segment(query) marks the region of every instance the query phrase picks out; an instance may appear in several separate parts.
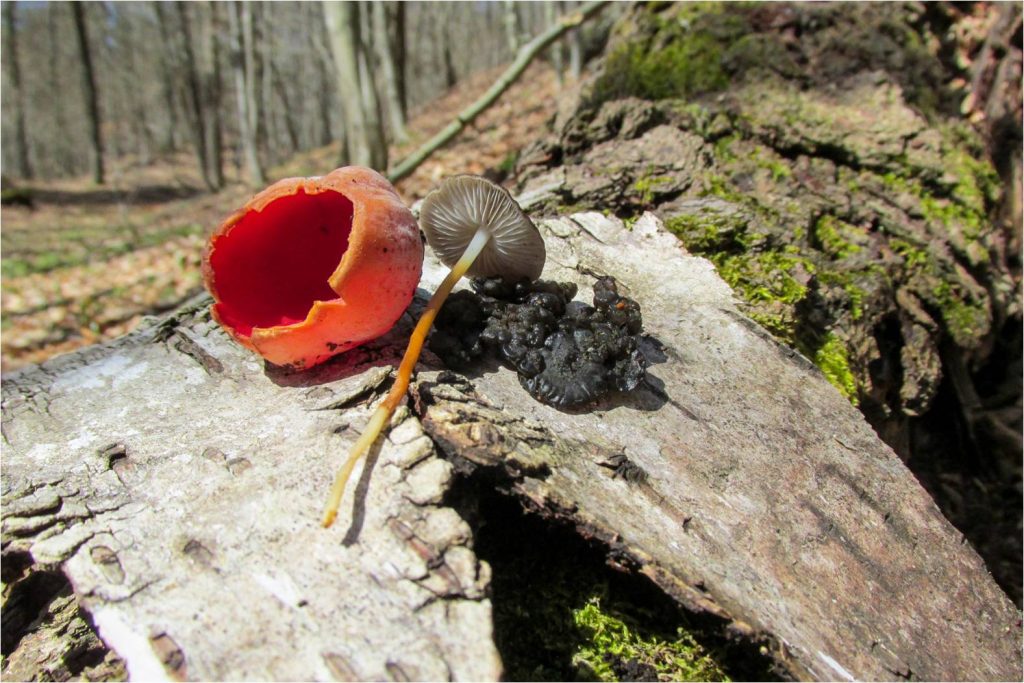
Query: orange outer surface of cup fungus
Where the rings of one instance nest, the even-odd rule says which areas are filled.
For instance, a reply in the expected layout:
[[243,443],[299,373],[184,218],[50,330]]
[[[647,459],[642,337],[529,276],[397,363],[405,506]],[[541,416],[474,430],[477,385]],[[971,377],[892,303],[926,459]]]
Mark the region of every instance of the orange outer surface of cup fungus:
[[273,364],[304,369],[384,334],[394,325],[411,301],[421,274],[424,250],[416,220],[386,178],[365,167],[343,167],[321,177],[284,179],[266,188],[222,224],[210,238],[203,262],[203,278],[215,301],[211,315],[240,343],[254,350]]

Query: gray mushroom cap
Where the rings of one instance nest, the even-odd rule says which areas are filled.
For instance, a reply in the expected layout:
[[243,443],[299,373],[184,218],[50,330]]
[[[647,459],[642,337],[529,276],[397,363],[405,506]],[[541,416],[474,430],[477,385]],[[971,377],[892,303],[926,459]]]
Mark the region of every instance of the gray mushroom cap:
[[536,280],[541,275],[546,257],[544,242],[536,227],[505,189],[479,176],[459,175],[445,179],[439,188],[430,193],[423,201],[419,221],[430,246],[444,264],[451,267],[460,259],[478,229],[482,227],[490,232],[491,237],[484,249],[467,272],[470,277],[501,276],[510,281],[522,279]]

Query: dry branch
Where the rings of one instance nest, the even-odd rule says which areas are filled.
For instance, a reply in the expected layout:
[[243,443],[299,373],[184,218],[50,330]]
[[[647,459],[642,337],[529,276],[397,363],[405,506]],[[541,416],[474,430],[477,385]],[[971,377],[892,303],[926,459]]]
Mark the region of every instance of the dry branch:
[[411,174],[419,165],[456,136],[479,115],[496,101],[516,80],[526,69],[536,56],[554,41],[571,29],[576,27],[599,11],[607,4],[607,0],[601,0],[584,4],[578,11],[564,17],[520,49],[514,61],[494,84],[478,99],[458,115],[455,120],[390,170],[387,174],[388,179],[394,183]]

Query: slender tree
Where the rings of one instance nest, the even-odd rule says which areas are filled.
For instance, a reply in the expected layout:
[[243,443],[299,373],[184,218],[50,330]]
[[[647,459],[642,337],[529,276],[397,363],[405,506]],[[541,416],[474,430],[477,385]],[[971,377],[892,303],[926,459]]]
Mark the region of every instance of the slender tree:
[[504,23],[509,53],[514,56],[519,50],[521,43],[521,25],[517,7],[518,3],[513,0],[505,0],[504,5],[505,10],[504,15]]
[[357,41],[361,99],[365,118],[367,122],[367,135],[373,161],[373,167],[382,169],[387,166],[388,157],[382,104],[375,74],[379,71],[371,47],[372,34],[370,1],[362,0],[358,4],[358,12],[359,30],[356,35]]
[[[260,138],[265,138],[266,127],[262,125],[263,118],[259,101],[257,97],[257,82],[259,78],[259,65],[256,52],[256,41],[252,5],[248,0],[243,0],[240,14],[242,33],[245,75],[245,90],[246,108],[249,121],[249,128],[258,154]],[[262,165],[259,176],[263,176]]]
[[179,55],[176,42],[172,37],[164,2],[156,0],[153,3],[161,40],[161,44],[158,50],[158,59],[161,76],[161,93],[168,119],[164,140],[164,151],[176,151],[180,146],[179,127],[179,103],[176,94],[177,90]]
[[372,130],[381,128],[379,120],[370,120],[364,107],[361,92],[359,61],[360,46],[358,7],[354,2],[325,2],[323,7],[328,36],[337,71],[340,97],[344,113],[348,153],[342,158],[342,163],[352,163],[382,169],[386,163],[386,152],[373,142],[380,137]]
[[96,83],[85,15],[85,3],[71,3],[75,27],[80,63],[80,72],[89,130],[90,156],[90,163],[93,180],[96,184],[103,184],[105,180],[102,136]]
[[30,179],[34,176],[30,162],[25,117],[25,95],[22,82],[17,45],[17,30],[15,14],[15,4],[14,0],[9,0],[4,4],[3,21],[4,34],[3,47],[3,59],[8,68],[11,88],[13,92],[15,125],[15,150],[16,172],[21,178]]
[[228,13],[231,38],[231,47],[230,60],[234,77],[236,100],[238,110],[240,146],[250,184],[256,186],[266,185],[265,173],[259,155],[256,137],[255,117],[251,110],[255,105],[250,98],[252,92],[251,85],[252,75],[251,60],[246,59],[247,52],[243,46],[247,44],[242,25],[247,25],[251,30],[251,16],[248,2],[231,2],[228,7]]
[[[56,3],[49,3],[47,7],[48,56],[48,75],[49,87],[51,92],[61,92],[63,87],[63,80],[59,62],[61,53],[60,48],[62,44],[59,34],[58,15],[62,10]],[[67,169],[74,168],[70,146],[66,144],[57,144],[50,147],[51,153],[50,163],[58,169]],[[64,98],[57,97],[52,99],[52,110],[54,130],[62,131],[68,130]]]
[[[324,40],[324,26],[323,15],[317,6],[311,3],[307,5],[315,10],[310,12],[308,16],[307,32],[310,37],[314,51],[313,59],[317,76],[317,111],[320,135],[318,141],[320,145],[327,145],[333,140],[331,121],[331,88],[333,60]],[[344,145],[344,134],[342,140]]]
[[257,2],[254,6],[253,18],[254,36],[253,44],[256,55],[258,86],[256,93],[259,98],[259,112],[261,116],[263,128],[263,136],[268,163],[275,163],[279,157],[279,143],[280,139],[273,101],[273,44],[275,32],[271,14],[274,10],[275,3]]
[[453,11],[454,6],[444,3],[438,3],[440,12],[440,20],[437,25],[439,29],[437,43],[441,49],[441,65],[445,78],[445,87],[450,90],[457,82],[457,75],[453,60],[452,43],[454,37],[452,33],[454,20]]
[[209,189],[214,190],[218,189],[214,179],[210,177],[208,164],[207,139],[202,101],[202,92],[194,48],[194,39],[186,3],[179,0],[175,4],[180,24],[184,57],[186,115],[202,178]]
[[384,2],[369,2],[372,13],[373,44],[383,81],[386,106],[392,139],[403,143],[407,138],[404,109],[392,44],[388,37],[388,14]]
[[223,31],[219,21],[218,3],[207,1],[203,28],[203,39],[201,44],[204,53],[202,63],[201,81],[202,93],[202,113],[204,120],[205,147],[207,151],[206,167],[216,189],[224,186],[223,156],[223,137],[220,105],[222,88],[220,68],[220,37]]
[[144,51],[138,49],[134,39],[139,29],[129,13],[125,13],[112,22],[117,27],[118,59],[123,65],[124,77],[120,79],[119,88],[128,104],[131,114],[129,121],[129,126],[135,139],[135,147],[141,164],[150,164],[150,156],[153,143],[149,120],[149,109],[146,105],[144,90],[137,85],[142,81],[136,58]]
[[286,85],[278,67],[274,62],[270,62],[273,89],[281,106],[281,118],[284,125],[284,131],[288,140],[290,152],[299,151],[300,145],[297,117],[299,112],[296,107],[292,106]]
[[396,84],[403,122],[408,122],[407,64],[407,43],[408,37],[406,31],[406,2],[392,2],[385,5],[388,9],[388,28],[387,33],[391,43],[391,51],[394,63]]
[[580,79],[582,72],[583,59],[582,36],[582,31],[580,27],[576,27],[568,34],[569,48],[569,70],[571,79],[575,82]]
[[[563,63],[563,39],[559,39],[554,42],[549,49],[549,58],[556,75],[557,82],[560,88],[564,84]],[[559,9],[558,5],[554,2],[544,2],[545,14],[545,22],[548,26],[554,24],[557,18]]]

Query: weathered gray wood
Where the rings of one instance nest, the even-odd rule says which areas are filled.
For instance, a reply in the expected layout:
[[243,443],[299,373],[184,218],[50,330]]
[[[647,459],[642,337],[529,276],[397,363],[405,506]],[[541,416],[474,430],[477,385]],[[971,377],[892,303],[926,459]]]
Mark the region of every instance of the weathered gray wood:
[[[742,316],[709,262],[689,256],[649,213],[630,228],[596,213],[543,222],[549,257],[545,277],[579,282],[585,299],[596,272],[616,276],[624,293],[643,303],[650,369],[648,386],[582,411],[561,412],[530,400],[509,369],[489,367],[467,379],[443,375],[427,353],[413,391],[415,416],[404,411],[372,466],[355,524],[351,490],[333,530],[318,528],[318,512],[335,466],[359,433],[412,324],[408,315],[389,336],[306,374],[284,374],[267,369],[209,322],[202,307],[103,347],[94,347],[4,379],[4,552],[23,547],[37,564],[62,566],[106,642],[125,658],[132,677],[323,679],[340,678],[496,679],[501,668],[491,637],[487,568],[472,553],[472,531],[442,500],[456,466],[501,470],[512,492],[542,514],[569,519],[584,533],[607,542],[611,561],[647,575],[682,604],[721,616],[740,634],[769,637],[775,655],[797,678],[1019,679],[1021,616],[896,456],[815,368]],[[444,271],[428,258],[423,287],[435,287]],[[634,476],[611,476],[626,458]]]
[[[436,374],[420,373],[420,411],[428,433],[456,458],[507,471],[513,490],[542,514],[573,520],[582,532],[608,542],[612,560],[646,574],[683,604],[727,618],[740,633],[771,635],[775,656],[797,677],[830,680],[913,678],[925,679],[1018,679],[1021,674],[1020,614],[993,581],[979,557],[947,521],[897,456],[878,438],[860,414],[805,358],[782,346],[737,311],[730,292],[707,261],[690,256],[650,213],[630,228],[595,213],[547,222],[544,232],[550,259],[544,277],[593,284],[592,272],[616,276],[628,295],[642,301],[651,379],[647,388],[571,414],[526,399],[513,372],[486,372],[464,385],[436,384]],[[647,476],[609,477],[624,456]]]
[[388,337],[311,376],[276,375],[226,337],[201,312],[198,320],[185,316],[176,327],[156,326],[104,347],[95,347],[21,373],[4,382],[4,553],[23,547],[39,565],[61,565],[106,642],[125,660],[132,679],[421,680],[495,680],[501,667],[491,637],[490,603],[484,596],[490,571],[472,553],[470,528],[454,511],[439,505],[451,477],[451,465],[436,457],[432,444],[405,409],[375,458],[359,524],[352,524],[352,497],[346,501],[346,518],[331,531],[320,529],[318,513],[338,460],[347,452],[366,416],[365,400],[385,380],[401,339]]

